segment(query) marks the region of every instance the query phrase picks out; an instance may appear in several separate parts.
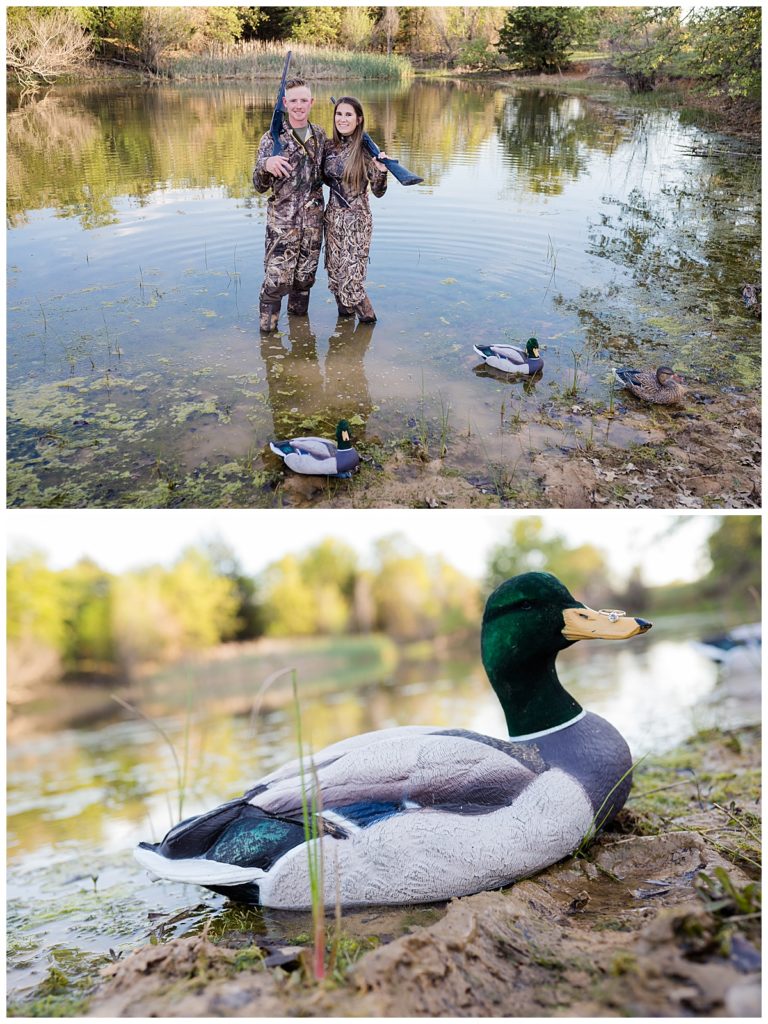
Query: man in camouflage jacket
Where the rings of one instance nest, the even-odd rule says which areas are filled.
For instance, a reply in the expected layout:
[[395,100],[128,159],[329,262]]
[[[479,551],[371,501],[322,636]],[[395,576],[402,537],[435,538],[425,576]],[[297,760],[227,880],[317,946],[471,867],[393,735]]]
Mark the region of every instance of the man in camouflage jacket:
[[262,331],[274,331],[277,327],[282,297],[288,295],[288,314],[305,315],[308,309],[309,291],[315,281],[323,234],[323,201],[321,168],[326,137],[323,129],[308,120],[313,101],[310,89],[302,79],[292,79],[286,83],[284,104],[287,112],[280,137],[284,150],[281,156],[272,156],[273,142],[269,132],[261,138],[253,180],[256,190],[261,193],[272,190],[268,205],[265,245],[265,276],[260,295],[260,327]]

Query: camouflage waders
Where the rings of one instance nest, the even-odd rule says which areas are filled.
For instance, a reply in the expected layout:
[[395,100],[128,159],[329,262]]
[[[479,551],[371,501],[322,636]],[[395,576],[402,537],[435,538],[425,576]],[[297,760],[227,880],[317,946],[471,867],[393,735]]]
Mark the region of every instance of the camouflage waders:
[[[372,219],[368,197],[368,185],[377,197],[383,196],[387,186],[387,172],[376,170],[371,159],[367,159],[367,180],[362,190],[353,193],[344,183],[343,176],[348,144],[328,141],[323,166],[324,180],[333,187],[325,214],[325,265],[328,275],[330,288],[336,299],[340,317],[358,316],[361,322],[374,322],[377,318],[364,288],[372,233]],[[349,203],[349,208],[344,207],[334,189],[340,190]]]
[[265,168],[266,161],[272,154],[272,139],[268,132],[261,139],[252,183],[260,194],[272,189],[268,204],[265,244],[265,274],[260,296],[260,328],[269,332],[276,329],[283,295],[288,295],[288,313],[306,315],[309,301],[309,292],[315,280],[322,242],[323,206],[321,167],[326,138],[322,128],[313,124],[306,140],[303,144],[290,128],[286,117],[280,138],[284,146],[283,156],[291,163],[292,172],[286,179],[271,175]]

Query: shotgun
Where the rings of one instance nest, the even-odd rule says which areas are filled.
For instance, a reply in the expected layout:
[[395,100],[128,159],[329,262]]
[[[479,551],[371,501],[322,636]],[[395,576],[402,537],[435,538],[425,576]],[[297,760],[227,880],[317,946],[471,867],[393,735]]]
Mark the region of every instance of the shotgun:
[[282,155],[284,148],[279,138],[283,123],[284,102],[286,81],[292,53],[288,50],[285,60],[276,102],[272,116],[269,132],[273,141],[273,147],[272,156],[278,156]]
[[[408,170],[395,159],[388,158],[380,160],[387,169],[401,184],[406,186],[417,184],[423,182],[423,178],[419,177]],[[363,131],[362,140],[364,145],[369,152],[374,158],[378,158],[380,149],[367,133]],[[335,106],[336,100],[331,96],[331,101]]]

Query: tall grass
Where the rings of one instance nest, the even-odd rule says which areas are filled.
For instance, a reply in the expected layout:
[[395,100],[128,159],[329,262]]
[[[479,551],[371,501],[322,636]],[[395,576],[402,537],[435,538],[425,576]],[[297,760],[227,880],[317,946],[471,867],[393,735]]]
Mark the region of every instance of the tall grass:
[[295,669],[292,673],[293,699],[296,723],[303,824],[308,864],[314,943],[312,964],[315,979],[319,981],[325,978],[325,928],[323,851],[320,836],[319,823],[322,810],[319,782],[314,764],[311,762],[310,777],[308,781],[304,761],[304,755],[300,705],[297,690]]
[[280,80],[286,52],[290,47],[293,53],[291,73],[314,81],[320,79],[377,79],[397,82],[409,80],[413,75],[412,65],[405,56],[364,52],[360,53],[335,48],[283,42],[248,41],[213,47],[201,55],[179,55],[170,61],[171,76],[188,79],[235,78]]
[[131,713],[141,718],[156,730],[165,742],[172,756],[176,770],[177,778],[178,810],[175,818],[170,806],[170,797],[169,801],[169,816],[172,823],[183,819],[183,808],[187,785],[187,776],[189,764],[189,731],[191,712],[191,690],[188,690],[187,715],[184,732],[184,756],[183,769],[174,744],[167,732],[162,728],[156,720],[132,704],[116,694],[110,694],[112,700]]

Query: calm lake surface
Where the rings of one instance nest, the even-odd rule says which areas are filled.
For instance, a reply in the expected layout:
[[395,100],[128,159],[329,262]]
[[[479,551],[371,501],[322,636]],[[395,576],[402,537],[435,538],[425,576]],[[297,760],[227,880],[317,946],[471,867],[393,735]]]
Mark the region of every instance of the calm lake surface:
[[[181,760],[189,752],[182,814],[178,813],[179,780],[171,751],[149,723],[109,704],[105,692],[92,724],[86,724],[84,689],[64,689],[56,698],[58,725],[46,711],[26,712],[22,729],[12,729],[8,752],[8,914],[11,999],[25,999],[58,970],[75,984],[115,954],[146,942],[160,920],[179,914],[158,933],[167,937],[199,929],[227,912],[225,899],[192,886],[151,882],[129,852],[140,839],[159,839],[173,822],[241,794],[256,778],[296,755],[295,717],[289,702],[262,706],[257,717],[246,714],[263,679],[251,678],[250,695],[238,716],[210,696],[219,692],[223,670],[212,663],[201,675],[188,712],[188,680],[181,674],[177,693],[164,690],[168,678],[148,686],[146,708],[172,740]],[[561,680],[584,705],[612,721],[629,740],[635,758],[669,749],[697,730],[717,724],[725,728],[759,720],[759,665],[735,681],[727,679],[688,640],[706,633],[713,623],[689,617],[624,645],[576,646],[558,660]],[[477,659],[408,662],[377,683],[378,673],[360,687],[300,688],[303,724],[314,749],[358,732],[400,724],[441,724],[505,736],[502,714]],[[360,934],[391,934],[421,920],[429,911],[368,911],[345,914],[345,926]],[[249,926],[268,941],[285,941],[309,930],[306,914],[253,910]]]
[[[607,403],[609,366],[669,364],[712,386],[754,388],[759,380],[760,327],[741,306],[740,283],[760,280],[760,169],[758,145],[704,131],[673,110],[638,108],[605,96],[577,97],[550,91],[461,82],[420,82],[400,87],[352,82],[318,87],[313,119],[330,128],[332,91],[360,95],[372,137],[426,180],[406,189],[390,177],[386,197],[372,201],[375,223],[368,289],[380,320],[374,327],[337,321],[323,268],[313,291],[309,320],[281,317],[280,335],[261,339],[257,325],[267,198],[254,194],[251,175],[258,140],[269,121],[274,84],[58,87],[19,108],[12,95],[8,123],[8,501],[14,506],[248,506],[274,503],[269,485],[280,465],[265,445],[270,437],[332,431],[343,414],[362,444],[428,436],[431,446],[447,439],[446,463],[460,470],[505,453],[499,427],[505,411],[521,420],[544,399],[556,402],[576,379],[581,397]],[[523,341],[538,336],[545,361],[543,378],[511,382],[479,369],[472,342]],[[524,442],[532,447],[563,444],[563,438],[538,431]],[[616,443],[630,443],[616,425]]]

